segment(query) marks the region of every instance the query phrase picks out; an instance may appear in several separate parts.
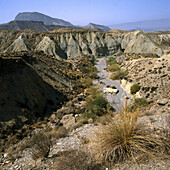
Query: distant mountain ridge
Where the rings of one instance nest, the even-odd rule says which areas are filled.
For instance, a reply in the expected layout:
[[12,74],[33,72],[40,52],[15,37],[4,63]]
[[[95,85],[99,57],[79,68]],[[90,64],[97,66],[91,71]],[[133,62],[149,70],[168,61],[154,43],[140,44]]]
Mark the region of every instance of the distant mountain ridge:
[[35,12],[22,12],[24,13],[19,13],[15,18],[15,20],[24,21],[40,21],[44,22],[45,25],[54,25],[69,26],[73,26],[70,22],[62,20],[62,19],[53,18],[49,16],[45,15],[41,13]]
[[77,27],[73,25],[71,26],[54,25],[43,25],[45,24],[41,21],[21,21],[16,20],[9,22],[10,23],[0,25],[0,30],[15,30],[19,31],[20,30],[31,29],[37,31],[43,32],[53,30],[57,28],[66,28],[68,27],[74,29],[82,29],[79,27]]
[[84,28],[91,29],[96,29],[106,32],[111,30],[109,27],[101,25],[98,25],[93,23],[89,23],[86,27],[85,25]]
[[110,25],[108,26],[112,29],[119,29],[129,31],[141,30],[145,32],[149,32],[160,31],[170,30],[170,18],[166,18],[168,19],[151,20],[141,21],[125,23],[120,24]]
[[62,28],[81,29],[97,29],[104,32],[111,30],[109,27],[103,25],[99,25],[92,23],[90,23],[86,26],[78,26],[74,25],[67,21],[61,20],[63,19],[53,18],[51,17],[38,12],[23,12],[16,15],[15,20],[5,24],[0,24],[0,30],[18,30],[31,29],[37,31],[49,31],[53,30],[57,28]]

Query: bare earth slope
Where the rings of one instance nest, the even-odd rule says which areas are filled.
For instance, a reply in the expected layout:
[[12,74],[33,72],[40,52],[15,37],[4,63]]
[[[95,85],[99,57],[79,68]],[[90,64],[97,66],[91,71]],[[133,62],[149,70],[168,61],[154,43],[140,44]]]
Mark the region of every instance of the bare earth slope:
[[[7,52],[14,51],[19,51],[28,50],[26,51],[40,50],[44,51],[46,54],[50,54],[58,58],[74,58],[79,57],[83,55],[103,56],[116,54],[121,52],[128,53],[144,54],[145,53],[155,54],[159,56],[170,53],[169,40],[170,42],[170,36],[169,32],[163,33],[165,32],[156,33],[154,34],[144,33],[141,31],[130,32],[126,32],[116,31],[112,30],[106,33],[96,30],[82,29],[78,30],[70,29],[65,29],[57,29],[56,30],[43,33],[37,32],[31,30],[19,31],[0,31],[0,52],[9,51]],[[20,46],[21,42],[22,40],[22,46]],[[20,47],[18,49],[18,44]]]

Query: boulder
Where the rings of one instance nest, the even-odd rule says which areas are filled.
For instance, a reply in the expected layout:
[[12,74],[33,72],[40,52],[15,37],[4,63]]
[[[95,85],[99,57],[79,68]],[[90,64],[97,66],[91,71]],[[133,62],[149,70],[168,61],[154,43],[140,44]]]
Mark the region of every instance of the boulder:
[[76,123],[75,116],[74,118],[73,114],[71,114],[67,115],[63,116],[63,117],[60,122],[61,122],[66,129],[72,128]]
[[170,101],[166,98],[161,99],[157,100],[157,104],[161,105],[165,105]]

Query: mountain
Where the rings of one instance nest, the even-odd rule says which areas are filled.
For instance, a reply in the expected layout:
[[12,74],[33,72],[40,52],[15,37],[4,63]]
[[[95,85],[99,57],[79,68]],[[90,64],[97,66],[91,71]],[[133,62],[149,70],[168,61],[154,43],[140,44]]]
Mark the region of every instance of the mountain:
[[37,21],[13,21],[9,22],[10,23],[0,25],[0,30],[18,30],[31,29],[37,31],[48,31],[48,29],[44,24],[43,22]]
[[85,25],[84,28],[91,29],[97,29],[101,31],[107,32],[107,31],[111,30],[109,27],[101,25],[98,25],[93,23],[89,23],[86,27]]
[[43,25],[45,24],[41,21],[21,21],[15,20],[13,21],[12,21],[6,24],[1,24],[0,26],[0,30],[20,30],[31,29],[33,30],[42,32],[47,31],[53,30],[57,28],[68,28],[77,29],[81,29],[81,27],[77,27],[72,25],[70,26],[54,25]]
[[168,19],[151,20],[144,21],[132,22],[119,24],[113,25],[108,26],[113,29],[118,29],[130,31],[135,30],[141,30],[145,32],[149,32],[160,31],[170,30],[170,18],[166,18]]
[[30,29],[41,32],[50,31],[56,29],[63,28],[80,29],[98,29],[98,30],[106,32],[110,30],[108,27],[100,25],[94,24],[87,24],[89,25],[82,27],[84,26],[76,26],[72,25],[70,26],[54,25],[46,25],[41,21],[23,21],[16,20],[12,21],[6,24],[0,24],[0,30],[14,30],[18,31],[21,30]]
[[15,20],[10,22],[6,24],[0,24],[0,30],[18,30],[31,29],[37,31],[43,32],[45,31],[49,31],[53,30],[57,28],[63,28],[80,29],[98,29],[98,30],[106,32],[110,30],[110,28],[102,25],[98,25],[93,23],[90,23],[86,26],[76,26],[71,24],[71,23],[60,19],[52,18],[46,15],[36,12],[22,12],[24,13],[19,13],[15,18]]
[[44,22],[45,25],[55,25],[68,26],[72,26],[72,24],[70,22],[62,20],[62,19],[53,18],[49,16],[45,15],[41,13],[35,12],[22,12],[24,13],[19,13],[15,18],[15,20],[24,21],[40,21]]

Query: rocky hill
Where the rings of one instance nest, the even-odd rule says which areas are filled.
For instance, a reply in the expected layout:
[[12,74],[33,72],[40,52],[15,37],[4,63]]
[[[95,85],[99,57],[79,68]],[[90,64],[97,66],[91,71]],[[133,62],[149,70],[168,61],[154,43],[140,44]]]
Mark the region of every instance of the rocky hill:
[[[168,94],[169,90],[169,74],[170,32],[165,32],[145,33],[141,31],[128,32],[120,30],[111,30],[107,32],[103,32],[98,30],[86,29],[57,28],[51,31],[39,32],[28,29],[23,31],[0,31],[0,134],[0,166],[4,169],[95,169],[103,170],[109,167],[112,169],[144,169],[152,167],[153,169],[160,168],[168,169],[169,165],[169,129],[169,98]],[[127,111],[125,103],[124,113],[119,113],[114,104],[122,106],[123,101],[129,103]],[[109,159],[98,158],[98,154],[106,155],[111,152]],[[138,87],[135,93],[131,93],[131,89],[134,85]],[[108,143],[103,144],[101,134]],[[110,81],[111,76],[114,75],[114,80]],[[111,117],[107,120],[106,115]],[[130,150],[126,149],[129,144]],[[137,149],[133,148],[135,143]],[[94,59],[100,56],[103,58]],[[113,142],[115,147],[113,152]]]
[[43,32],[56,29],[57,28],[68,28],[77,29],[81,29],[81,27],[73,26],[74,25],[69,26],[57,25],[46,25],[41,21],[23,21],[15,20],[13,21],[12,21],[6,24],[1,24],[0,26],[0,30],[20,30],[31,29],[36,31]]
[[48,31],[48,27],[45,26],[44,23],[39,21],[40,22],[34,21],[13,21],[9,22],[10,23],[0,25],[0,30],[18,30],[31,29],[37,31]]
[[24,13],[19,13],[15,18],[15,20],[24,21],[40,21],[44,22],[45,25],[55,25],[68,26],[72,26],[72,24],[70,22],[62,20],[62,19],[53,18],[48,16],[41,13],[35,12],[22,12]]
[[93,23],[89,23],[86,27],[85,25],[84,28],[91,29],[97,29],[101,31],[107,32],[107,31],[111,30],[109,27],[101,25],[98,25]]
[[170,41],[170,36],[169,32],[145,33],[141,31],[128,32],[113,30],[105,33],[97,30],[83,29],[78,30],[74,29],[66,29],[60,28],[62,29],[56,29],[53,31],[49,31],[44,33],[40,32],[36,32],[31,30],[19,31],[0,31],[0,52],[22,51],[24,50],[28,51],[41,50],[48,54],[52,55],[58,58],[68,59],[69,58],[74,58],[79,57],[83,55],[92,55],[96,57],[101,56],[116,55],[122,53],[122,52],[127,53],[147,53],[156,54],[160,56],[164,54],[168,54],[170,51],[169,43]]
[[102,25],[99,25],[91,23],[86,26],[76,26],[66,21],[60,19],[52,18],[49,16],[36,12],[22,12],[24,13],[19,13],[15,18],[15,20],[10,22],[6,24],[0,24],[0,30],[20,30],[31,29],[37,31],[41,31],[41,32],[53,30],[57,28],[64,28],[81,29],[85,28],[90,29],[97,29],[100,31],[101,31],[105,32],[110,30],[110,28]]

